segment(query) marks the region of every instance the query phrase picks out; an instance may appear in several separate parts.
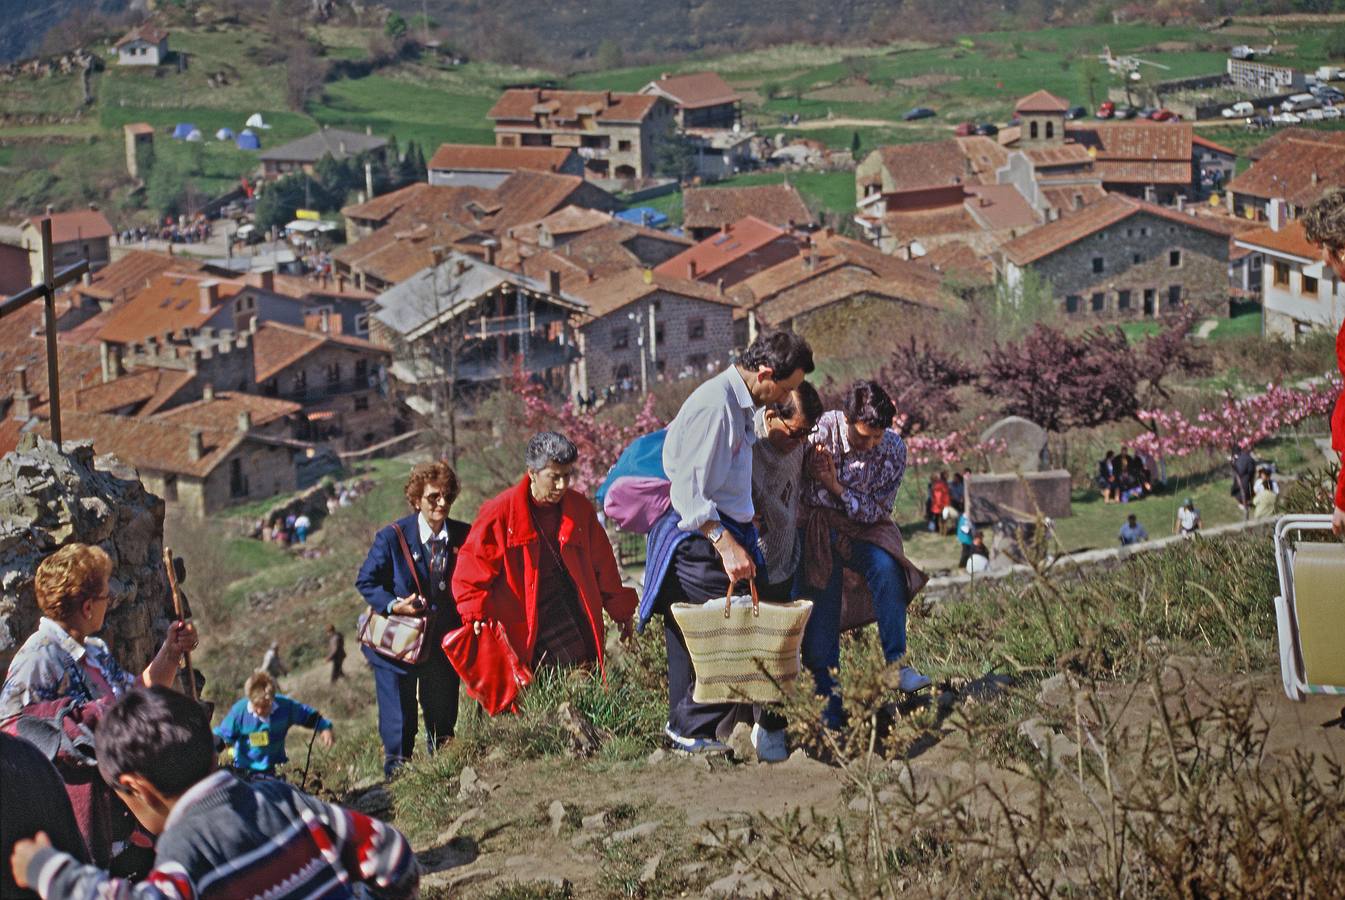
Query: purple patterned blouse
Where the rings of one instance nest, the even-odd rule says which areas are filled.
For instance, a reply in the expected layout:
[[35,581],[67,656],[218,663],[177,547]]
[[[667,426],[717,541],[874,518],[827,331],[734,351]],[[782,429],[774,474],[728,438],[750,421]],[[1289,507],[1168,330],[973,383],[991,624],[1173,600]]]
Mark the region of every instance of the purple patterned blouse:
[[907,462],[907,450],[903,440],[896,432],[889,429],[875,448],[865,452],[852,451],[848,439],[848,428],[843,411],[833,410],[823,414],[809,439],[811,445],[829,450],[835,460],[838,479],[842,487],[842,495],[838,499],[822,485],[808,478],[805,503],[840,510],[857,522],[872,523],[890,518],[897,491],[904,476]]

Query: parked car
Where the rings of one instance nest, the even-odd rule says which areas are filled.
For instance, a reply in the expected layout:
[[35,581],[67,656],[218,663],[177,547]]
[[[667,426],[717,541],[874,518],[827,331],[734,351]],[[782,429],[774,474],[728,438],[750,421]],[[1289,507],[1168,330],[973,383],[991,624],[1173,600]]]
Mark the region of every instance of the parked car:
[[1169,109],[1163,108],[1152,112],[1149,117],[1153,121],[1164,122],[1181,118],[1179,115]]
[[1304,110],[1297,114],[1305,122],[1313,122],[1322,121],[1326,118],[1322,109],[1316,108]]
[[936,116],[936,112],[933,109],[925,107],[915,107],[903,115],[903,120],[910,121],[932,117]]
[[1342,118],[1342,111],[1340,107],[1331,106],[1322,109],[1321,111],[1323,119],[1338,119]]
[[1273,124],[1282,126],[1287,125],[1294,125],[1301,124],[1303,120],[1300,116],[1291,112],[1283,112],[1270,117]]
[[976,127],[975,123],[969,121],[958,124],[955,129],[955,135],[960,137],[965,136],[970,136],[975,134]]
[[975,135],[986,136],[996,136],[999,132],[998,126],[992,123],[986,123],[978,124],[975,130]]
[[1114,118],[1126,120],[1135,118],[1137,111],[1134,107],[1127,105],[1117,106],[1114,112]]
[[1324,87],[1312,93],[1323,103],[1339,103],[1345,100],[1345,93],[1333,87]]
[[1254,115],[1255,111],[1254,105],[1248,101],[1239,101],[1224,109],[1221,114],[1225,118],[1239,118]]
[[1066,112],[1066,119],[1073,120],[1086,118],[1088,113],[1086,107],[1080,105],[1071,107]]
[[1115,104],[1109,100],[1103,102],[1099,107],[1096,113],[1097,119],[1108,119],[1113,118],[1115,111]]
[[1281,110],[1284,112],[1299,112],[1306,109],[1316,108],[1322,106],[1321,101],[1310,93],[1294,94],[1281,104]]
[[1159,108],[1146,106],[1141,108],[1137,112],[1137,117],[1141,119],[1150,119]]

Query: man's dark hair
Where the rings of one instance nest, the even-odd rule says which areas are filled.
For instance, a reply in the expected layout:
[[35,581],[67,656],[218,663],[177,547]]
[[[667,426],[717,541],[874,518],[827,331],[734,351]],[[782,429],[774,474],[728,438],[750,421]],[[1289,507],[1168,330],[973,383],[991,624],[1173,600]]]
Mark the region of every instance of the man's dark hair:
[[529,441],[525,455],[525,461],[528,469],[532,471],[541,471],[552,463],[559,465],[569,465],[577,460],[578,450],[575,444],[562,434],[552,431],[545,431],[535,434]]
[[99,771],[107,785],[117,786],[121,774],[140,775],[167,797],[176,797],[209,774],[215,765],[214,741],[207,715],[199,703],[176,691],[158,686],[131,690],[112,706],[98,724],[95,738]]
[[785,380],[801,369],[806,376],[815,370],[812,351],[807,341],[800,335],[785,330],[760,334],[743,353],[738,364],[751,372],[761,367],[770,367],[776,380]]
[[853,383],[845,397],[843,408],[847,421],[851,424],[859,422],[874,428],[889,428],[894,420],[896,412],[894,404],[887,392],[876,382],[868,380],[860,380]]
[[1345,248],[1345,188],[1336,188],[1326,193],[1306,210],[1302,218],[1307,238],[1314,243],[1325,246],[1338,252]]
[[809,428],[815,426],[824,411],[822,401],[815,387],[805,381],[782,401],[771,405],[770,409],[782,420],[790,421],[801,411]]

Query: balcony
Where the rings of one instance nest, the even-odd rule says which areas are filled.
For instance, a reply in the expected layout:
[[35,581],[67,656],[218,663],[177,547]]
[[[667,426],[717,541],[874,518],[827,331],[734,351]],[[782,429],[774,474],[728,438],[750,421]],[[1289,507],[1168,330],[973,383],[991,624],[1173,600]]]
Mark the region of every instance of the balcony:
[[378,389],[377,382],[371,385],[367,379],[360,381],[352,378],[323,384],[301,387],[293,387],[286,391],[262,391],[266,395],[304,404],[310,404],[345,395]]

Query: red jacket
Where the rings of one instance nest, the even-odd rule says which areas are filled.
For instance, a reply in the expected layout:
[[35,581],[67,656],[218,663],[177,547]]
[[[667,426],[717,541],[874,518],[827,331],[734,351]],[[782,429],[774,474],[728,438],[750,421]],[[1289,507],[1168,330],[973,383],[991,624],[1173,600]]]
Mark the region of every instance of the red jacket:
[[[528,507],[529,480],[525,477],[522,482],[484,503],[459,554],[452,582],[453,595],[463,622],[498,619],[504,626],[511,645],[525,666],[532,660],[537,631],[536,613],[538,561],[543,550]],[[562,560],[577,589],[581,603],[593,631],[600,667],[603,672],[604,625],[602,615],[604,608],[615,621],[629,620],[635,612],[638,597],[633,589],[624,586],[611,545],[590,501],[576,491],[567,490],[561,501],[561,522],[558,534]]]
[[[1345,510],[1345,389],[1337,399],[1331,422],[1332,447],[1341,456],[1341,466],[1334,501],[1336,507]],[[1345,325],[1342,325],[1337,337],[1336,344],[1337,364],[1343,379],[1345,376]]]

